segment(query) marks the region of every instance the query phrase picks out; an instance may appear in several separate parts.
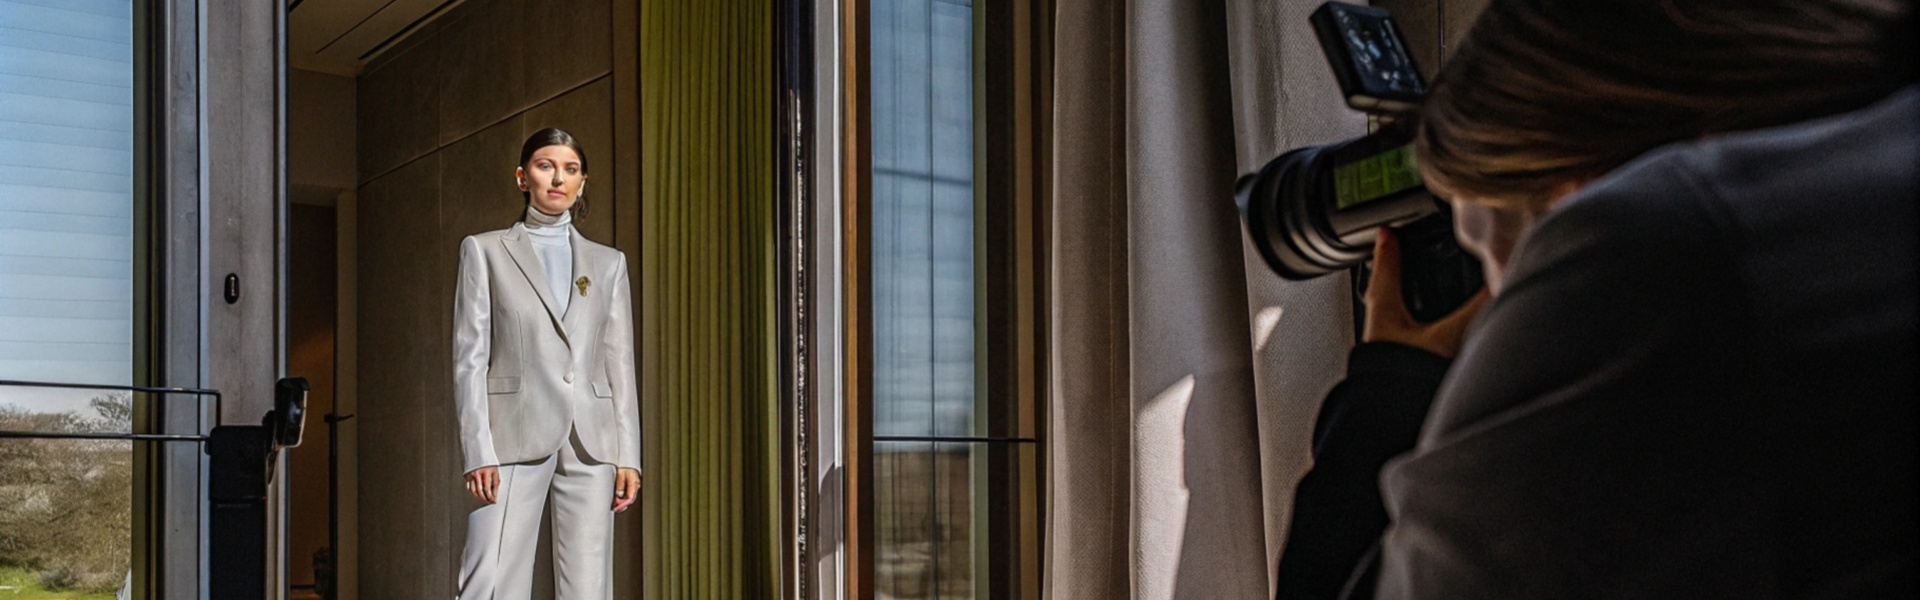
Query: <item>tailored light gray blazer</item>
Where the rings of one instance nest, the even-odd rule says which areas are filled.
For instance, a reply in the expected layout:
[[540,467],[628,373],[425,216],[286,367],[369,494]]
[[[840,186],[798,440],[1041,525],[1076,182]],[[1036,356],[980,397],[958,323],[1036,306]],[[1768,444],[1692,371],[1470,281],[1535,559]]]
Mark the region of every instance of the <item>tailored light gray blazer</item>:
[[453,348],[454,391],[465,472],[488,466],[540,460],[556,453],[575,429],[590,459],[638,470],[642,463],[632,332],[631,300],[625,254],[572,233],[571,303],[564,315],[557,314],[542,264],[521,223],[506,229],[473,235],[462,240],[454,303]]

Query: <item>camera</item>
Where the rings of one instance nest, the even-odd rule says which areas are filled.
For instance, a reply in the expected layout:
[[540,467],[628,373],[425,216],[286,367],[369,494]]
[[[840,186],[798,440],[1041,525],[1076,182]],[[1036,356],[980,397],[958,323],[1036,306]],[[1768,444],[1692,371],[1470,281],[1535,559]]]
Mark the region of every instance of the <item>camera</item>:
[[1370,258],[1378,226],[1393,227],[1402,243],[1402,292],[1410,314],[1424,322],[1440,319],[1460,306],[1484,285],[1479,261],[1456,245],[1449,206],[1431,195],[1422,183],[1413,153],[1415,110],[1425,93],[1425,83],[1408,54],[1404,39],[1386,10],[1328,1],[1311,14],[1311,24],[1349,107],[1377,117],[1376,131],[1360,138],[1287,151],[1236,183],[1236,200],[1255,248],[1269,267],[1285,279],[1301,280],[1360,266]]

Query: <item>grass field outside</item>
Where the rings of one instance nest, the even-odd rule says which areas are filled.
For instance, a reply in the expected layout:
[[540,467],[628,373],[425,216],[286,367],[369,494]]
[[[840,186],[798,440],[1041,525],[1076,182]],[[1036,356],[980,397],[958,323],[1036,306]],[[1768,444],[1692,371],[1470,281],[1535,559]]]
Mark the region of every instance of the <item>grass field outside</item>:
[[[106,600],[124,584],[131,561],[132,443],[122,440],[0,439],[0,600]],[[121,393],[94,398],[89,404],[95,414],[32,412],[0,401],[0,431],[59,433],[131,432],[131,397]]]
[[114,600],[114,593],[88,593],[73,591],[49,591],[40,587],[38,575],[33,570],[17,567],[0,567],[0,600]]

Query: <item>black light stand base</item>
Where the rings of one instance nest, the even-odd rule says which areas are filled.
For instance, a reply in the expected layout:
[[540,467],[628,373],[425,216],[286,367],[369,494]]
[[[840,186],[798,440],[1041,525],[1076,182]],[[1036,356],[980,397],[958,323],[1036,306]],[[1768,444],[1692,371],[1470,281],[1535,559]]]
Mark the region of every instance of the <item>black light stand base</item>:
[[211,462],[208,593],[209,600],[263,600],[272,596],[267,586],[269,543],[267,497],[279,451],[300,444],[308,383],[303,377],[282,378],[276,385],[274,410],[268,412],[261,425],[214,427],[204,446]]
[[223,426],[214,428],[206,447],[211,463],[210,501],[209,598],[216,600],[262,599],[268,596],[266,578],[268,549],[266,495],[271,474],[272,436],[266,426]]

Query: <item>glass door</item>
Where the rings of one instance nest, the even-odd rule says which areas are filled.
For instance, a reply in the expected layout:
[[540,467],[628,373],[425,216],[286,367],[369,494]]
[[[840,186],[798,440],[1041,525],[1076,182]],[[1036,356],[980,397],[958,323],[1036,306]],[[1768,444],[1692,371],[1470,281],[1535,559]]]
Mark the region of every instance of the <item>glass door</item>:
[[[32,432],[39,437],[0,436],[0,597],[200,599],[207,588],[206,459],[199,443],[73,438],[77,436],[200,435],[218,423],[260,422],[282,369],[281,300],[281,106],[283,6],[244,0],[0,0],[0,381],[0,432]],[[140,386],[224,389],[223,416],[201,396],[128,391]]]
[[[138,344],[151,295],[135,272],[148,258],[136,169],[137,82],[142,75],[133,3],[122,0],[0,0],[0,157],[0,379],[129,387],[145,381],[152,356]],[[134,546],[136,453],[133,442],[71,439],[0,439],[0,590],[33,597],[103,598],[132,591],[136,556]],[[127,391],[0,386],[0,430],[56,433],[133,432],[136,422],[135,397]]]

